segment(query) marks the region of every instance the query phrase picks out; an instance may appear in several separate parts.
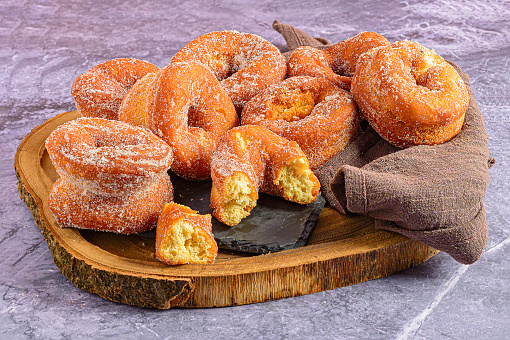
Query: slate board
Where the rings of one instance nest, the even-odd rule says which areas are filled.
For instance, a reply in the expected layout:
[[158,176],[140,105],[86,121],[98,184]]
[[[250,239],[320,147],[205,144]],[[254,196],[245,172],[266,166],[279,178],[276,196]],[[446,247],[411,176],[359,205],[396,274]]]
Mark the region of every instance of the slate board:
[[[219,222],[216,218],[212,217],[212,225],[213,233],[219,248],[259,254],[264,254],[296,248],[304,246],[326,202],[323,196],[319,195],[315,202],[307,205],[302,205],[287,201],[282,198],[265,194],[260,194],[256,207],[252,210],[250,215],[242,220],[237,226],[231,227]],[[174,189],[174,202],[188,206],[202,214],[211,214],[212,210],[209,205],[212,181],[187,181],[170,172],[171,179]]]

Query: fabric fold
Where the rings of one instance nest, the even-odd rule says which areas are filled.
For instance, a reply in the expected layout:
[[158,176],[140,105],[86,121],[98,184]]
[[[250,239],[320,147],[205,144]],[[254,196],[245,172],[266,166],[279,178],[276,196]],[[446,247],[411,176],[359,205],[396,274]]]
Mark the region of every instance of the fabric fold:
[[[447,253],[460,263],[470,264],[479,259],[488,240],[488,233],[483,202],[490,178],[488,170],[495,160],[489,156],[488,143],[482,116],[475,100],[468,76],[456,64],[451,63],[465,82],[470,99],[463,127],[458,135],[446,143],[430,146],[424,145],[401,149],[391,145],[383,139],[370,127],[361,133],[355,141],[316,171],[324,197],[332,207],[344,214],[356,213],[369,215],[376,219],[376,228],[396,232]],[[283,35],[289,46],[290,52],[303,44],[322,48],[328,45],[308,36],[302,31],[276,21],[272,26]]]

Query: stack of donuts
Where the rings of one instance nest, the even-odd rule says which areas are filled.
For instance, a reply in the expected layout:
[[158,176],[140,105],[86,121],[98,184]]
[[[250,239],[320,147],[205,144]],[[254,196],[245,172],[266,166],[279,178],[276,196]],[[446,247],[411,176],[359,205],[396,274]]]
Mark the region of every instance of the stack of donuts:
[[[98,194],[104,202],[120,197],[143,196],[160,182],[171,188],[163,174],[169,169],[187,180],[212,180],[211,205],[215,218],[233,227],[247,216],[256,204],[259,191],[279,196],[301,204],[312,203],[317,197],[321,186],[313,172],[352,142],[360,131],[360,121],[364,119],[385,139],[393,145],[404,148],[416,145],[442,143],[454,137],[460,130],[468,103],[468,96],[464,83],[451,65],[433,51],[415,42],[401,41],[392,44],[380,34],[366,31],[322,50],[304,46],[296,49],[287,62],[276,46],[256,35],[231,31],[206,33],[191,41],[173,56],[167,66],[160,68],[146,61],[126,58],[110,60],[94,67],[78,77],[72,86],[71,92],[82,118],[56,130],[47,141],[47,148],[60,176],[50,197],[52,209],[60,225],[127,233],[143,231],[154,219],[142,226],[119,227],[106,212],[94,223],[78,225],[70,216],[86,212],[77,205],[90,206],[91,197]],[[161,213],[163,201],[172,201],[167,189],[157,193],[162,199],[153,207]],[[103,152],[104,146],[117,151]],[[138,150],[132,154],[131,147],[136,144]],[[145,138],[142,144],[132,141]],[[108,125],[109,133],[102,131]]]
[[167,171],[173,160],[172,149],[154,134],[142,128],[125,123],[101,118],[80,118],[61,125],[50,134],[45,143],[46,149],[55,168],[60,177],[53,185],[48,198],[49,207],[59,225],[66,227],[107,231],[126,234],[138,233],[153,228],[165,203],[173,198],[173,189]]

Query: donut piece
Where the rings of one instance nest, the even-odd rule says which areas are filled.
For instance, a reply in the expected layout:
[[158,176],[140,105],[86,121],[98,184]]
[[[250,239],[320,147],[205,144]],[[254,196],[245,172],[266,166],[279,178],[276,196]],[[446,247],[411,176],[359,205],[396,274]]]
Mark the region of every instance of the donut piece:
[[152,86],[156,77],[156,73],[148,73],[131,87],[123,99],[118,112],[119,120],[134,125],[148,127],[147,120],[148,105],[152,94]]
[[465,85],[460,76],[450,64],[437,54],[418,43],[405,40],[392,45],[374,49],[362,55],[359,59],[353,79],[351,91],[362,113],[370,125],[389,143],[401,148],[424,144],[430,145],[442,143],[451,139],[460,131],[468,105],[469,98]]
[[341,88],[345,90],[349,91],[351,86],[351,78],[355,71],[357,59],[365,52],[375,47],[391,45],[386,38],[379,34],[374,32],[362,32],[353,37],[335,44],[325,49],[321,50],[307,46],[297,48],[291,55],[288,62],[288,77],[299,76],[312,76],[325,78]]
[[173,159],[171,148],[162,140],[148,130],[122,122],[98,118],[79,118],[60,126],[52,132],[45,142],[46,149],[58,174],[67,181],[103,196],[116,196],[133,193],[147,186],[156,175],[168,171]]
[[310,169],[307,158],[296,142],[287,140],[262,126],[254,125],[244,125],[229,130],[222,138],[217,148],[214,152],[211,164],[212,185],[211,196],[211,206],[214,216],[220,221],[230,226],[236,226],[256,205],[259,191],[272,195],[280,196],[287,200],[302,204],[307,204],[315,201],[319,193],[320,185],[318,180]]
[[282,80],[286,77],[287,67],[283,56],[276,46],[259,36],[252,34],[233,31],[215,31],[200,36],[191,41],[173,56],[171,63],[195,60],[202,63],[210,68],[232,100],[239,113],[245,103],[260,91],[271,84]]
[[201,180],[210,178],[210,162],[212,153],[219,139],[225,132],[239,123],[239,119],[231,100],[218,81],[207,67],[197,63],[171,63],[160,71],[157,75],[153,85],[153,94],[149,102],[147,117],[148,127],[170,145],[173,149],[174,159],[171,170],[181,177],[192,180]]
[[162,262],[170,265],[191,264],[207,264],[214,263],[218,250],[217,245],[212,233],[211,215],[201,215],[196,211],[185,206],[170,202],[165,205],[157,222],[156,235],[156,258]]
[[285,138],[296,142],[307,156],[311,169],[315,170],[337,153],[346,147],[354,138],[359,128],[359,118],[357,107],[351,94],[334,85],[324,78],[318,78],[306,76],[295,76],[275,84],[264,90],[247,103],[242,111],[241,120],[243,125],[250,124],[261,125]]
[[48,198],[49,207],[57,223],[62,227],[67,227],[125,234],[133,234],[149,230],[154,228],[165,203],[173,200],[173,188],[167,173],[159,173],[149,186],[137,192],[128,195],[112,196],[106,196],[89,191],[82,187],[60,178],[53,185]]
[[118,120],[118,110],[124,97],[132,85],[148,73],[154,73],[158,71],[158,67],[146,61],[130,58],[117,58],[100,64],[92,68],[78,77],[74,82],[71,89],[71,93],[75,101],[76,108],[83,117],[96,117],[115,120]]

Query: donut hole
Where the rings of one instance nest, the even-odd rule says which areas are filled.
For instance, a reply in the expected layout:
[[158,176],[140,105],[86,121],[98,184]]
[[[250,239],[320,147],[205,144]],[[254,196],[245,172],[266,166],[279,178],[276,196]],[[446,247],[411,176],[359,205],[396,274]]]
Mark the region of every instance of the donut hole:
[[191,105],[188,110],[187,117],[187,126],[190,127],[198,127],[203,128],[207,125],[204,118],[203,111],[196,103],[195,105]]
[[241,60],[239,60],[233,59],[231,62],[226,65],[227,69],[227,71],[224,75],[222,79],[219,80],[224,80],[232,76],[242,69],[244,68],[246,63]]
[[247,66],[252,60],[246,56],[241,55],[229,54],[213,54],[209,55],[205,55],[200,61],[207,66],[213,73],[219,81],[225,80]]
[[212,110],[205,109],[199,104],[193,104],[189,106],[187,116],[187,127],[196,127],[201,128],[207,131],[211,131],[215,125],[211,123],[215,120],[218,121],[224,120],[220,117],[224,117],[229,115],[225,108],[221,107],[217,107]]
[[352,77],[354,74],[354,65],[350,65],[347,61],[339,59],[335,59],[335,58],[329,55],[328,56],[327,61],[328,65],[335,74],[340,76],[347,77]]
[[234,73],[232,66],[232,56],[225,54],[204,54],[200,60],[201,62],[211,70],[218,80],[222,80],[230,76]]

